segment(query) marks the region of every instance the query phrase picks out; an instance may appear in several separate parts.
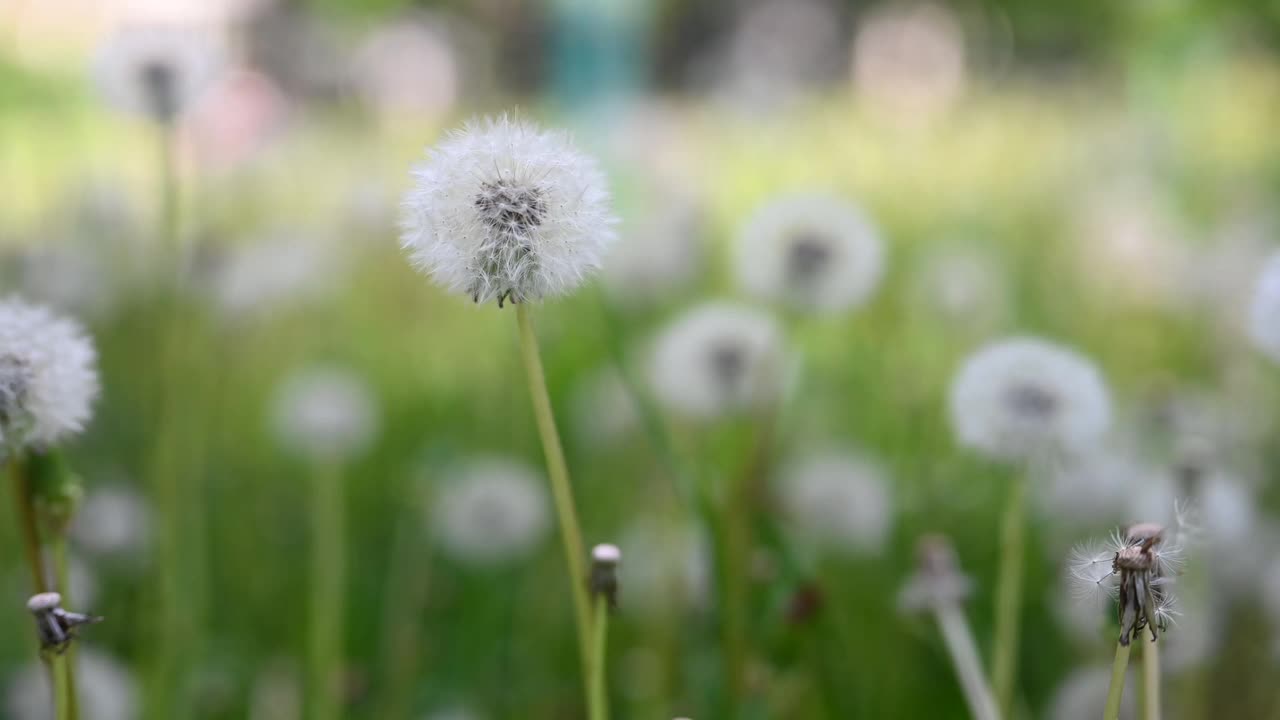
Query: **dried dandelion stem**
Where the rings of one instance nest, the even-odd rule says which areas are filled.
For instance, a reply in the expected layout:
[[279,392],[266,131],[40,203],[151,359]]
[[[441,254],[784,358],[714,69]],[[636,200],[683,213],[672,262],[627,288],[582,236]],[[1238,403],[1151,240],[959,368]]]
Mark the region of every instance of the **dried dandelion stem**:
[[1127,667],[1132,646],[1122,641],[1117,643],[1108,693],[1105,707],[1103,720],[1118,720],[1120,712]]
[[1017,478],[1010,487],[1006,506],[1002,519],[1000,541],[1000,568],[998,577],[993,669],[993,688],[1002,716],[1009,717],[1012,709],[1015,680],[1025,550],[1024,545],[1027,483],[1025,478]]
[[1160,668],[1159,643],[1154,638],[1143,645],[1142,668],[1143,681],[1142,704],[1142,716],[1144,720],[1157,720],[1161,719],[1160,684]]
[[1001,716],[992,692],[984,676],[976,644],[968,624],[959,606],[953,603],[936,606],[934,613],[974,720],[998,720]]
[[581,531],[574,503],[567,466],[552,410],[543,367],[528,305],[524,303],[516,303],[516,310],[521,352],[531,396],[537,426],[542,444],[570,580],[579,643],[580,659],[584,670],[590,667],[590,604],[586,585],[585,554]]
[[311,599],[308,634],[308,669],[309,717],[319,720],[332,720],[340,716],[341,698],[338,692],[342,648],[343,588],[345,581],[344,537],[345,533],[341,476],[334,463],[325,463],[313,469],[311,495]]

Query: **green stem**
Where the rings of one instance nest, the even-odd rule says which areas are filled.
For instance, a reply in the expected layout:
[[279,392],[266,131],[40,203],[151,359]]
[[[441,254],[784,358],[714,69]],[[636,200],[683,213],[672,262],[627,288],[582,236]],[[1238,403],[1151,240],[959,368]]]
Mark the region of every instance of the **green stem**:
[[990,688],[984,676],[976,644],[966,619],[959,606],[953,602],[936,608],[935,615],[971,714],[974,720],[998,720],[1001,716]]
[[431,547],[425,547],[419,528],[421,524],[418,503],[408,501],[403,504],[411,510],[402,517],[391,554],[387,592],[382,617],[384,622],[380,662],[386,687],[379,718],[404,718],[411,714],[414,682],[424,654],[421,638],[429,594],[431,574]]
[[1150,640],[1143,645],[1142,657],[1143,691],[1141,695],[1143,720],[1159,720],[1161,716],[1160,687],[1160,669],[1159,646],[1156,640]]
[[342,477],[336,463],[323,463],[312,469],[311,506],[311,595],[308,664],[309,717],[319,720],[334,720],[341,716],[340,676],[342,651],[345,573],[345,524]]
[[1001,557],[997,593],[993,670],[993,688],[1002,717],[1011,717],[1015,681],[1025,548],[1024,542],[1027,482],[1025,478],[1016,478],[1011,485],[1001,525],[1000,548]]
[[581,666],[586,670],[589,666],[590,605],[586,587],[585,554],[581,531],[574,503],[566,462],[555,423],[536,337],[527,303],[517,303],[516,308],[521,353],[531,396],[535,418],[543,448],[569,574],[578,638]]
[[596,596],[593,610],[594,616],[591,644],[591,657],[589,685],[589,720],[608,720],[609,714],[606,685],[607,637],[609,610],[607,598],[603,592]]
[[1114,659],[1108,693],[1105,707],[1103,720],[1118,720],[1120,713],[1122,699],[1125,683],[1126,672],[1129,660],[1131,645],[1118,642]]
[[[65,528],[60,528],[55,533],[51,544],[56,577],[56,585],[61,595],[64,607],[75,608],[75,603],[70,593],[70,575]],[[78,695],[75,676],[75,659],[76,649],[74,643],[63,652],[62,661],[65,676],[63,697],[65,702],[67,720],[79,720],[78,704]]]
[[40,548],[40,542],[33,495],[29,479],[20,452],[12,448],[9,451],[9,469],[13,487],[15,508],[18,518],[18,527],[22,538],[23,550],[27,563],[32,575],[32,586],[35,593],[48,592],[48,585]]
[[71,687],[70,670],[70,661],[67,655],[63,654],[54,656],[51,662],[51,671],[53,678],[54,714],[56,720],[72,720],[72,708],[68,699],[73,691]]

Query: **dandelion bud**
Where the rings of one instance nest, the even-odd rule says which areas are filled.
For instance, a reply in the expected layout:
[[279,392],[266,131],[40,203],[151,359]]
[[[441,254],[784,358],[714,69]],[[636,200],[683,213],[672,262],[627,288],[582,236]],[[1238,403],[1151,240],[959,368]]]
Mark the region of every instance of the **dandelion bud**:
[[43,649],[59,653],[63,652],[75,637],[75,628],[80,625],[102,622],[103,618],[70,612],[61,608],[62,596],[56,592],[44,592],[31,597],[27,604],[29,610],[35,618],[37,634]]
[[91,406],[99,391],[95,349],[79,325],[56,315],[43,307],[30,305],[16,298],[0,300],[0,446],[16,449],[24,446],[47,447],[81,430],[90,415]]
[[590,592],[594,595],[604,595],[610,609],[616,609],[618,585],[617,568],[621,558],[621,552],[616,545],[608,544],[599,544],[592,549],[592,561],[588,583]]
[[430,151],[427,162],[413,169],[415,184],[403,203],[402,242],[414,265],[451,291],[463,293],[479,304],[490,300],[520,302],[569,293],[600,267],[605,250],[614,241],[614,221],[605,182],[593,159],[577,151],[565,133],[544,131],[527,122],[502,117],[472,122],[455,132]]

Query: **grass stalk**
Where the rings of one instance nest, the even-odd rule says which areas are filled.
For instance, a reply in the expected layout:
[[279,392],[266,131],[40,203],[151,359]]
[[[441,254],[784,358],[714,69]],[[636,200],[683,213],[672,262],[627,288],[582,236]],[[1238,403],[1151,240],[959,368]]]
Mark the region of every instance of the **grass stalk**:
[[569,575],[578,639],[581,666],[585,673],[590,666],[590,604],[587,591],[584,544],[572,493],[567,466],[553,414],[537,340],[534,330],[529,306],[525,303],[516,303],[516,309],[520,350],[525,369],[538,430],[543,449]]
[[1144,645],[1142,651],[1142,661],[1143,691],[1141,696],[1142,704],[1142,710],[1141,715],[1144,720],[1157,720],[1161,719],[1160,676],[1160,664],[1159,645],[1156,640],[1149,639]]
[[1126,675],[1131,649],[1131,645],[1118,642],[1113,663],[1109,688],[1105,707],[1103,720],[1118,720],[1120,712],[1125,683]]
[[591,643],[591,658],[589,684],[589,720],[608,720],[609,714],[606,681],[607,639],[609,615],[608,599],[604,593],[597,593],[593,610],[593,623]]
[[1016,676],[1017,654],[1024,568],[1027,482],[1023,476],[1012,481],[1001,523],[1000,538],[1000,564],[997,589],[993,668],[993,687],[1001,717],[1011,717]]
[[47,592],[49,588],[42,557],[36,513],[31,485],[21,453],[15,449],[9,449],[8,465],[12,483],[14,504],[17,515],[17,525],[21,536],[24,556],[32,577],[33,594]]
[[[70,590],[70,575],[65,528],[60,528],[51,542],[52,553],[56,579],[56,585],[64,603],[64,607],[75,608],[75,602]],[[79,720],[77,683],[75,678],[76,648],[74,643],[67,648],[59,659],[64,677],[62,696],[66,711],[65,720]]]
[[954,602],[935,608],[935,615],[971,714],[974,720],[998,720],[1002,717],[983,672],[977,646],[967,621],[960,608]]
[[308,670],[308,717],[318,720],[335,720],[341,716],[340,672],[342,659],[345,570],[345,521],[341,472],[336,463],[322,463],[312,469],[311,510],[311,601],[309,617],[307,666]]

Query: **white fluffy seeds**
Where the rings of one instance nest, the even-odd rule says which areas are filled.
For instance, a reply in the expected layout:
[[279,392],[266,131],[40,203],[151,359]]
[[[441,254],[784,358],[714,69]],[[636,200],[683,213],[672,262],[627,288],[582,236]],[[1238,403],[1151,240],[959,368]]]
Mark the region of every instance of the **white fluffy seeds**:
[[101,45],[94,64],[94,76],[100,92],[110,104],[123,111],[138,114],[163,123],[171,122],[191,108],[213,84],[224,64],[224,55],[215,37],[207,30],[161,26],[147,27],[125,27]]
[[350,371],[331,367],[316,367],[298,371],[286,378],[277,391],[273,408],[273,428],[280,444],[296,454],[313,459],[347,459],[367,449],[375,437],[379,427],[378,408],[372,391],[361,377]]
[[825,452],[794,461],[777,477],[775,487],[794,525],[800,533],[831,548],[850,553],[869,554],[878,552],[884,544],[892,525],[893,512],[887,477],[877,464],[859,455],[847,452]]
[[415,265],[449,290],[467,295],[478,303],[494,300],[520,302],[564,294],[578,287],[588,275],[600,267],[605,251],[615,238],[607,185],[594,160],[578,151],[563,132],[542,131],[528,122],[503,117],[476,121],[455,132],[431,150],[427,161],[413,169],[414,187],[403,202],[402,243]]
[[534,550],[548,529],[549,516],[543,482],[537,473],[522,463],[498,457],[483,457],[473,459],[451,471],[436,492],[429,519],[445,551],[458,562],[480,566],[496,565],[525,556]]

